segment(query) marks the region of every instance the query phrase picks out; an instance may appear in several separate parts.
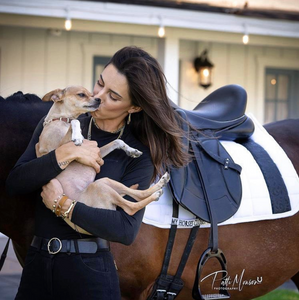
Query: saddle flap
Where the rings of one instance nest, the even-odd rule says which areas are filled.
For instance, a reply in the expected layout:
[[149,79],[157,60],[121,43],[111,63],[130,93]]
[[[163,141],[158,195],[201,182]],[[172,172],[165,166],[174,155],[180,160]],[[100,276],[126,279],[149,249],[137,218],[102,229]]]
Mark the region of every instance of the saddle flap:
[[[205,139],[202,143],[198,141],[192,141],[191,146],[194,152],[195,159],[183,168],[174,168],[170,170],[170,186],[175,200],[185,208],[206,222],[210,222],[210,217],[209,208],[207,205],[207,198],[206,191],[209,190],[209,198],[212,202],[213,211],[217,224],[226,220],[236,213],[241,201],[242,191],[240,176],[241,167],[235,164],[230,156],[225,149],[217,139]],[[201,172],[205,172],[205,177],[207,182],[203,182]],[[209,184],[208,189],[204,188],[204,184]]]

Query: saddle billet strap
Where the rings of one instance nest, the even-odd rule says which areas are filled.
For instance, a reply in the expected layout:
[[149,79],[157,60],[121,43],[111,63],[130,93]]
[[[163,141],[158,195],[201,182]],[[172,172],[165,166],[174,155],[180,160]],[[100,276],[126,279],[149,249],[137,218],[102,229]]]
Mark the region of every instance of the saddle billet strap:
[[[191,231],[175,276],[169,275],[167,274],[168,268],[173,246],[177,228],[177,224],[172,224],[166,249],[163,264],[162,270],[160,275],[157,279],[154,286],[151,294],[147,300],[174,300],[181,290],[184,284],[181,277],[195,241],[197,232],[199,228],[199,224],[193,227]],[[173,200],[173,217],[176,218],[178,217],[178,204]]]
[[[167,273],[171,256],[172,250],[174,243],[177,227],[176,223],[172,223],[169,234],[168,241],[166,247],[163,263],[161,272],[154,285],[151,293],[147,300],[164,300],[169,286],[172,281],[171,275],[167,275]],[[173,216],[174,218],[178,218],[178,211],[179,207],[177,203],[173,200]]]
[[[193,246],[199,229],[199,225],[197,225],[192,228],[186,245],[178,268],[173,280],[169,288],[169,291],[179,290],[180,291],[181,290],[183,286],[183,282],[181,279],[181,277],[187,262]],[[177,292],[176,295],[178,294]]]

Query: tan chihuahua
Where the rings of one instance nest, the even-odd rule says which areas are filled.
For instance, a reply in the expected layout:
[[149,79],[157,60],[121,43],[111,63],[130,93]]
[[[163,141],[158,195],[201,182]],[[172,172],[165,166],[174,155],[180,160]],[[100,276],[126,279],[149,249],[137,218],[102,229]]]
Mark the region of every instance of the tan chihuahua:
[[[102,208],[115,210],[117,205],[131,216],[151,202],[159,199],[162,194],[162,189],[168,182],[170,178],[168,173],[165,173],[157,183],[146,190],[138,190],[133,188],[129,188],[122,184],[114,180],[108,178],[104,178],[94,181],[96,174],[94,168],[73,161],[56,177],[62,185],[64,193],[71,199],[84,203],[89,206],[97,208]],[[75,119],[83,113],[95,111],[100,106],[100,99],[95,97],[85,88],[78,86],[70,86],[63,90],[59,89],[54,90],[48,93],[43,97],[42,101],[53,101],[54,103],[47,115],[44,122],[44,127],[36,147],[37,158],[72,140],[77,145],[81,145],[84,138],[82,135],[79,121]],[[101,157],[104,157],[115,149],[121,149],[125,151],[127,155],[135,158],[141,156],[142,152],[130,147],[123,140],[117,139],[100,148]],[[90,234],[83,229],[73,224],[69,219],[65,218],[65,221],[74,229],[86,234]],[[123,195],[128,195],[139,202],[132,202],[124,199]],[[104,190],[106,195],[102,195]],[[109,193],[106,192],[108,188]]]

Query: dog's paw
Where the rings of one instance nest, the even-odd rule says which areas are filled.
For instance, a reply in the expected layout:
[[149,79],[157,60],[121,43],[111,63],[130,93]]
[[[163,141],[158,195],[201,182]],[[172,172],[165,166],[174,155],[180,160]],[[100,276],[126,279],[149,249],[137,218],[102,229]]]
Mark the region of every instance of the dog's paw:
[[77,138],[72,140],[76,146],[81,146],[83,142],[83,138]]
[[137,158],[141,156],[143,153],[140,151],[136,149],[130,148],[129,149],[125,149],[126,154],[131,157],[133,158]]
[[159,183],[161,186],[162,187],[163,187],[169,182],[170,178],[170,176],[168,172],[166,172],[161,178],[159,181]]
[[157,191],[154,193],[154,194],[156,198],[155,197],[155,201],[158,201],[159,199],[163,194],[163,190],[161,189]]

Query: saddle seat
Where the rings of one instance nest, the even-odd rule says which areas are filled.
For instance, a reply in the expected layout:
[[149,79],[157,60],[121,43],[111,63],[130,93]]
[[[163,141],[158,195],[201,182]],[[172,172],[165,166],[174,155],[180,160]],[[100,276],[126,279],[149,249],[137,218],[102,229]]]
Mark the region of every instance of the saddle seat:
[[213,132],[213,136],[226,140],[246,139],[251,136],[254,130],[254,123],[245,115],[245,111],[247,102],[247,93],[240,85],[227,85],[216,90],[209,95],[195,107],[193,111],[182,109],[172,102],[171,104],[183,119],[187,120],[194,128],[202,131],[209,130]]

